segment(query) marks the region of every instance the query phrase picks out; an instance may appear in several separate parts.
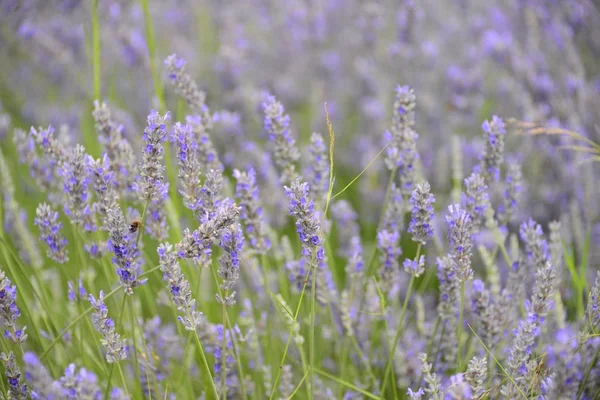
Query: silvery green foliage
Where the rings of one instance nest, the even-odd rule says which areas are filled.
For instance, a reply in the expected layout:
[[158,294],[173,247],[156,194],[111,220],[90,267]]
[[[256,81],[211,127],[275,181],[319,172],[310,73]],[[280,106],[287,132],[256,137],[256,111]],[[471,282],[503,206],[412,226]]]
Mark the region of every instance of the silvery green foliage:
[[314,132],[311,136],[310,143],[308,146],[308,161],[306,164],[306,170],[304,175],[306,178],[311,190],[312,197],[322,204],[325,204],[329,183],[329,160],[325,143],[321,134]]
[[167,283],[172,300],[176,308],[184,314],[178,317],[184,326],[186,330],[195,331],[203,322],[202,313],[196,310],[196,301],[192,296],[189,282],[185,278],[181,270],[178,257],[172,245],[168,243],[163,243],[158,248],[158,252],[160,260],[160,267],[163,274],[163,280]]
[[269,136],[269,140],[272,144],[272,150],[275,164],[281,175],[281,182],[286,185],[292,183],[298,179],[298,174],[295,164],[299,158],[300,154],[296,146],[296,142],[291,133],[290,124],[290,117],[285,112],[283,105],[272,95],[266,94],[262,106],[264,114],[264,126]]
[[8,353],[4,352],[0,353],[0,360],[4,366],[5,370],[4,374],[7,377],[8,383],[7,399],[12,400],[26,400],[30,395],[27,385],[21,382],[21,371],[16,363],[16,359],[12,351]]
[[131,145],[127,139],[123,136],[123,126],[118,124],[113,121],[110,108],[104,102],[94,101],[94,111],[92,112],[98,137],[106,152],[110,167],[113,173],[118,192],[122,195],[129,194],[136,176],[136,158]]
[[487,362],[485,357],[473,357],[469,362],[466,373],[464,375],[465,380],[470,386],[472,391],[472,395],[476,397],[484,395],[485,389],[485,385],[487,377]]
[[259,197],[259,190],[256,181],[255,169],[251,168],[246,171],[242,171],[235,169],[232,176],[237,180],[236,191],[236,196],[239,200],[240,204],[241,212],[240,216],[245,225],[246,231],[249,241],[250,247],[258,253],[263,253],[270,248],[271,244],[266,231],[266,223]]
[[535,387],[531,388],[528,379],[529,374],[534,367],[531,362],[531,353],[537,339],[540,335],[546,317],[552,306],[552,300],[555,288],[555,268],[547,261],[545,266],[539,267],[536,271],[536,278],[531,301],[526,302],[525,307],[527,313],[527,317],[521,321],[514,337],[508,359],[508,367],[507,372],[514,378],[515,386],[511,383],[505,384],[502,388],[502,394],[510,398],[519,396],[521,394],[515,385],[521,388],[521,391],[527,393],[530,389],[535,392],[539,389]]
[[48,204],[42,203],[36,208],[36,216],[34,223],[39,227],[40,233],[40,238],[48,247],[47,256],[58,263],[63,264],[69,260],[68,255],[68,250],[66,249],[67,241],[65,237],[61,235],[62,223],[58,219],[58,212],[52,210]]
[[425,388],[425,392],[429,394],[429,398],[433,400],[443,400],[443,395],[441,391],[441,383],[437,377],[436,373],[432,372],[432,364],[427,362],[427,354],[421,352],[418,357],[422,364],[422,371],[424,375],[424,379],[428,386]]
[[92,321],[96,329],[102,336],[101,342],[106,348],[106,361],[109,363],[114,363],[128,358],[127,344],[116,331],[116,327],[114,322],[108,315],[108,309],[104,302],[104,292],[101,290],[97,299],[90,293],[89,300],[94,310],[92,314]]
[[92,180],[92,187],[96,195],[96,201],[92,207],[94,214],[98,215],[102,223],[103,230],[106,228],[108,217],[108,210],[115,209],[118,205],[118,197],[116,189],[116,182],[107,154],[98,159],[88,156],[86,160],[86,164]]

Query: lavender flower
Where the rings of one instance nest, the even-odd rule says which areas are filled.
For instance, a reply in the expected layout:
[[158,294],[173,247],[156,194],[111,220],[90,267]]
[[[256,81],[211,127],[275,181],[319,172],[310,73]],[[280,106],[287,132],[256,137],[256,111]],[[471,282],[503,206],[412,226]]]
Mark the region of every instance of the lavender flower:
[[60,383],[54,380],[47,369],[40,361],[38,357],[32,352],[27,352],[23,355],[25,380],[28,382],[33,399],[35,397],[53,400],[54,399],[59,399],[62,394],[62,389]]
[[148,125],[144,131],[143,138],[146,144],[143,150],[143,162],[139,165],[140,181],[135,183],[134,188],[143,202],[162,204],[168,195],[168,183],[164,182],[164,177],[163,175],[165,168],[162,162],[164,151],[163,145],[167,137],[167,132],[165,124],[170,117],[168,113],[161,117],[157,111],[152,111],[148,117]]
[[182,274],[177,255],[172,246],[168,243],[163,243],[158,248],[158,252],[160,260],[160,267],[163,274],[163,279],[167,282],[172,299],[178,310],[183,312],[184,316],[179,317],[186,330],[192,331],[196,331],[203,321],[201,312],[196,311],[196,300],[192,298],[192,294],[189,283]]
[[404,227],[404,211],[405,213],[402,190],[394,184],[392,184],[390,191],[389,201],[388,201],[383,220],[382,219],[381,230],[393,230],[402,231]]
[[[555,288],[555,270],[551,264],[546,262],[545,266],[538,267],[536,271],[536,279],[531,300],[526,302],[525,307],[527,314],[527,318],[521,321],[518,328],[515,333],[515,337],[513,341],[508,359],[508,372],[515,382],[526,394],[530,386],[527,380],[531,368],[530,357],[537,337],[541,335],[541,329],[548,313],[552,307],[552,300]],[[502,394],[510,398],[519,396],[519,390],[511,382],[502,387]],[[534,386],[533,391],[537,390]]]
[[465,193],[462,193],[462,205],[466,210],[466,211],[471,217],[474,230],[478,230],[482,220],[484,219],[487,208],[490,207],[489,200],[489,196],[487,190],[487,186],[483,177],[479,173],[474,173],[465,179]]
[[421,184],[417,184],[411,195],[410,202],[413,206],[412,211],[412,218],[407,231],[412,234],[413,241],[423,245],[427,244],[427,240],[433,236],[433,226],[431,220],[434,214],[432,203],[435,203],[435,197],[430,192],[430,186],[426,181]]
[[256,252],[263,253],[270,248],[271,244],[266,232],[266,225],[263,214],[263,209],[259,200],[259,191],[256,182],[256,173],[252,167],[246,171],[234,170],[233,175],[237,181],[236,190],[236,197],[240,200],[241,215],[241,219],[245,222],[246,232],[248,236],[250,245]]
[[456,204],[448,207],[449,212],[446,216],[446,220],[448,224],[448,232],[450,248],[450,256],[457,265],[457,270],[458,278],[462,281],[469,280],[472,276],[473,272],[471,268],[472,242],[471,231],[472,233],[472,223],[471,216],[460,205]]
[[41,128],[35,129],[33,126],[30,130],[29,135],[34,138],[37,145],[39,145],[48,158],[50,165],[50,167],[56,171],[62,166],[67,159],[67,153],[59,139],[55,135],[54,127],[50,126],[46,129]]
[[314,208],[314,202],[308,197],[309,187],[307,183],[302,183],[299,180],[293,181],[290,187],[284,187],[286,195],[289,200],[289,213],[296,218],[296,231],[298,232],[303,249],[302,254],[312,267],[314,259],[318,264],[324,257],[324,250],[322,244],[323,242],[320,233],[320,221]]
[[327,194],[329,183],[328,179],[329,171],[329,166],[328,162],[327,149],[322,136],[320,133],[312,133],[311,137],[311,141],[308,147],[308,152],[309,154],[307,167],[305,175],[312,192],[312,197],[323,203]]
[[56,180],[54,176],[54,168],[50,164],[46,158],[39,157],[36,151],[35,144],[35,140],[33,136],[29,135],[24,131],[20,129],[15,129],[13,138],[19,157],[19,161],[29,167],[30,176],[35,179],[38,186],[45,191],[56,186]]
[[512,300],[512,296],[508,294],[506,290],[502,291],[497,298],[493,298],[492,293],[486,288],[481,280],[477,279],[473,281],[472,308],[475,315],[479,321],[480,329],[478,334],[484,344],[493,351],[499,343],[504,327],[510,315],[510,304]]
[[483,357],[479,358],[473,357],[469,362],[466,373],[464,375],[466,382],[470,385],[473,395],[478,397],[483,395],[485,391],[485,382],[487,375],[487,360]]
[[425,381],[428,385],[424,392],[429,393],[429,398],[433,400],[442,400],[441,385],[435,373],[432,373],[432,364],[427,362],[427,354],[423,353],[419,353],[419,358],[422,363],[422,371],[425,376]]
[[59,233],[62,228],[62,223],[58,221],[58,212],[53,211],[47,203],[41,203],[36,210],[36,217],[34,221],[40,230],[40,239],[47,244],[49,248],[47,251],[47,256],[58,263],[63,264],[68,261],[68,250],[66,249],[67,239]]
[[453,363],[457,355],[458,342],[455,328],[459,304],[460,289],[461,285],[456,264],[450,256],[445,257],[437,260],[439,285],[440,294],[438,306],[437,307],[439,316],[445,328],[445,333],[441,338],[440,348],[442,361],[448,364]]
[[187,228],[184,232],[182,241],[176,245],[177,254],[179,258],[187,258],[198,259],[211,255],[211,247],[213,243],[219,236],[224,228],[236,222],[240,212],[238,206],[231,201],[223,201],[217,211],[213,218],[204,218],[199,226],[195,231],[191,232]]
[[4,329],[4,337],[16,343],[22,344],[27,338],[27,334],[25,333],[26,327],[22,329],[18,329],[16,323],[18,318],[21,314],[20,310],[16,303],[17,293],[16,286],[12,285],[11,281],[6,277],[4,271],[0,270],[0,320],[5,327],[10,329]]
[[275,97],[267,94],[262,104],[262,108],[264,112],[264,127],[269,135],[269,139],[273,144],[273,150],[275,163],[281,174],[281,182],[285,184],[292,183],[298,179],[298,175],[295,164],[299,157],[299,153],[295,141],[290,132],[290,118],[285,112],[283,105],[275,99]]
[[104,302],[104,292],[100,291],[99,295],[97,300],[91,293],[89,296],[89,300],[94,310],[92,316],[92,320],[95,328],[102,336],[101,343],[105,346],[107,351],[106,356],[106,362],[111,363],[118,362],[127,358],[128,354],[126,343],[116,331],[114,322],[108,315],[108,310]]
[[111,170],[110,162],[106,154],[101,158],[94,160],[91,156],[87,156],[86,163],[88,171],[92,178],[93,188],[96,194],[97,200],[92,207],[93,212],[99,216],[104,229],[106,229],[108,214],[108,210],[118,207],[118,196],[116,192],[116,182],[114,178],[114,174]]
[[63,178],[63,189],[66,195],[66,203],[64,207],[65,213],[74,225],[83,226],[85,231],[95,231],[95,226],[88,199],[88,192],[90,180],[89,171],[86,167],[86,155],[84,147],[80,145],[76,145],[74,149],[68,155],[59,172]]
[[68,281],[68,299],[71,301],[76,302],[85,299],[87,299],[88,295],[83,285],[83,282],[81,278],[78,281],[78,286],[76,290],[74,284],[72,281]]
[[400,270],[398,258],[402,253],[399,243],[400,235],[398,231],[393,231],[383,230],[378,233],[377,238],[377,244],[380,255],[380,261],[381,267],[379,273],[379,280],[382,287],[382,291],[386,293],[391,289],[394,283],[398,278]]
[[193,79],[187,72],[185,68],[185,60],[176,56],[176,54],[172,54],[165,59],[164,63],[170,80],[179,95],[180,94],[185,99],[190,107],[195,111],[202,111],[205,107],[205,93],[198,89],[196,82]]
[[201,188],[195,207],[195,214],[198,219],[207,218],[213,218],[222,201],[223,177],[221,170],[211,170],[207,172],[204,184]]
[[504,137],[506,133],[504,122],[498,117],[494,115],[491,121],[484,121],[482,125],[482,129],[485,133],[487,139],[485,148],[483,152],[480,156],[480,163],[478,172],[482,174],[486,183],[488,185],[493,181],[498,181],[500,174],[500,168],[504,159]]
[[413,260],[409,259],[405,259],[403,265],[406,272],[418,278],[425,270],[425,256],[421,255],[418,260],[416,259]]
[[339,254],[344,257],[350,257],[353,252],[353,247],[356,241],[353,242],[354,238],[357,238],[360,247],[360,229],[358,223],[357,224],[358,215],[347,200],[340,200],[334,202],[331,206],[331,213],[338,227]]
[[[84,368],[81,368],[77,371],[75,364],[69,364],[65,370],[64,374],[60,379],[60,384],[62,387],[62,398],[69,400],[88,399],[96,399],[102,396],[102,393],[97,383],[98,377],[93,373],[88,371]],[[116,388],[111,391],[111,399],[122,400],[123,398],[119,392],[115,393]]]
[[418,158],[418,153],[416,147],[416,141],[419,135],[413,130],[414,122],[414,110],[416,106],[416,97],[413,90],[407,86],[398,86],[396,89],[396,95],[391,130],[385,133],[385,137],[389,144],[385,161],[387,166],[391,170],[399,168],[400,188],[405,196],[409,195],[413,189],[415,174],[414,164]]
[[27,399],[30,394],[27,385],[21,382],[21,373],[19,368],[16,363],[16,359],[12,351],[7,354],[3,352],[0,354],[0,358],[5,368],[5,376],[7,377],[9,385],[7,394],[9,399],[19,400],[23,399],[23,400]]
[[113,252],[114,256],[111,261],[117,266],[116,272],[123,286],[126,294],[132,295],[134,288],[145,283],[146,279],[139,278],[141,260],[139,258],[139,253],[135,243],[136,237],[135,233],[131,233],[129,225],[125,222],[125,218],[121,209],[118,207],[108,211],[107,222],[106,226],[109,233],[109,238],[107,242],[108,249]]
[[517,207],[521,196],[523,181],[520,164],[512,163],[508,165],[506,179],[506,188],[503,197],[503,205],[499,208],[500,220],[502,223],[506,224],[512,221],[516,215],[517,211]]
[[200,165],[204,171],[211,171],[209,170],[221,171],[224,169],[217,152],[207,132],[208,128],[204,122],[206,118],[198,116],[187,116],[186,121],[191,127],[192,131],[195,135],[198,146],[198,154]]
[[522,223],[520,227],[520,234],[521,238],[525,243],[526,253],[530,262],[536,269],[545,267],[545,265],[548,260],[548,243],[544,238],[544,234],[540,225],[531,219]]
[[111,111],[105,103],[95,100],[94,107],[93,116],[98,137],[106,152],[111,170],[113,173],[117,189],[121,194],[125,189],[129,190],[132,188],[135,177],[135,155],[130,143],[123,135],[123,127],[117,124],[112,120]]
[[595,332],[595,328],[600,322],[600,270],[596,276],[595,282],[591,289],[588,300],[585,316],[585,332]]
[[194,211],[200,195],[201,181],[200,177],[201,173],[201,167],[198,156],[198,145],[195,137],[189,124],[183,125],[179,122],[175,124],[173,133],[170,140],[177,145],[178,151],[179,176],[181,187],[179,191],[183,198],[184,205]]
[[224,280],[220,287],[225,291],[224,298],[217,294],[217,301],[225,305],[230,306],[235,305],[235,291],[230,293],[231,290],[239,278],[240,257],[244,241],[240,224],[233,224],[224,229],[220,241],[220,245],[224,252],[219,261],[218,275]]

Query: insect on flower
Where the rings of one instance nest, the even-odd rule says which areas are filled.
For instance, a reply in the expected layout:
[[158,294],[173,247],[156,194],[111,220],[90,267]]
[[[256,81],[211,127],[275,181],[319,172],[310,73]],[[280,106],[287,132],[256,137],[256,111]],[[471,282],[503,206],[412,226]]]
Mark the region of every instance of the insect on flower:
[[141,221],[139,219],[135,219],[130,225],[129,231],[130,233],[134,233],[139,229],[141,225]]

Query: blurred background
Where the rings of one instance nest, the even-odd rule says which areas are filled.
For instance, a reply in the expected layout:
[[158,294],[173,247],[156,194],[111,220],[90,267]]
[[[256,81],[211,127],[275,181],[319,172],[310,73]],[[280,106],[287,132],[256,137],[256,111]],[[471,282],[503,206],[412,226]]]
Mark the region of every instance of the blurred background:
[[[302,147],[309,143],[312,131],[326,133],[323,103],[327,102],[336,134],[337,190],[343,186],[376,156],[385,144],[384,134],[390,125],[396,85],[408,85],[416,90],[417,102],[415,130],[419,133],[419,176],[430,181],[437,196],[452,195],[452,187],[476,162],[485,140],[480,125],[492,115],[567,129],[598,141],[600,112],[600,13],[596,2],[584,0],[420,1],[289,0],[192,1],[172,0],[150,2],[147,16],[141,1],[97,1],[99,42],[99,80],[95,89],[94,72],[92,1],[64,1],[2,0],[0,10],[0,143],[5,154],[15,156],[7,126],[63,126],[68,141],[84,143],[91,154],[99,155],[91,112],[97,94],[112,107],[115,119],[124,126],[124,134],[137,144],[149,110],[160,106],[156,93],[161,90],[174,121],[185,119],[186,105],[167,84],[163,60],[173,52],[186,61],[186,69],[207,94],[207,104],[214,113],[215,129],[212,138],[227,168],[244,167],[244,155],[232,155],[239,146],[266,140],[260,106],[265,90],[275,95],[291,115],[292,132]],[[588,155],[560,149],[574,143],[567,137],[520,136],[508,125],[507,160],[522,164],[525,181],[523,207],[531,216],[542,223],[562,216],[567,238],[587,230],[596,231],[598,217],[596,167]],[[370,227],[378,215],[368,205],[381,204],[386,181],[384,161],[378,160],[349,192],[347,198],[360,209],[362,221]],[[156,43],[149,47],[146,17],[151,17]],[[437,207],[448,203],[442,198]]]

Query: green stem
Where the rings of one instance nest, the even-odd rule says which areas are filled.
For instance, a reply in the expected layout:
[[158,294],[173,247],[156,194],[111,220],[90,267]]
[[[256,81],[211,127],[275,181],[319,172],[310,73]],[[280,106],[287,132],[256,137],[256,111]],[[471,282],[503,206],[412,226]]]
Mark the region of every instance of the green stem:
[[155,91],[161,112],[165,111],[165,104],[163,92],[163,88],[156,66],[156,54],[155,39],[152,21],[149,8],[149,0],[141,0],[145,19],[146,31],[146,39],[148,44],[149,56],[149,60]]
[[587,370],[583,380],[580,385],[579,391],[577,396],[577,400],[580,400],[582,395],[585,390],[585,386],[592,370],[596,365],[597,367],[597,362],[600,355],[600,347],[598,347]]
[[121,377],[124,390],[127,398],[130,398],[129,391],[128,392],[127,382],[119,362],[116,362],[117,368],[119,371]]
[[137,329],[137,325],[135,319],[135,312],[133,300],[133,296],[129,295],[125,297],[129,297],[129,302],[131,325],[131,332],[133,343],[134,368],[134,373],[136,378],[136,382],[141,382],[140,378],[141,374],[139,365],[137,344],[136,333]]
[[110,395],[111,382],[113,373],[114,371],[114,363],[112,363],[109,369],[109,373],[106,387],[104,396],[104,400],[108,400]]
[[[383,394],[386,388],[391,369],[392,369],[393,359],[395,352],[400,336],[402,329],[403,321],[406,313],[408,302],[412,291],[413,283],[414,285],[415,276],[411,275],[407,292],[404,301],[398,325],[392,346],[389,350],[389,353],[386,370],[384,376],[384,381],[380,392]],[[417,254],[416,259],[419,259],[420,246],[417,250]]]
[[[201,342],[198,335],[197,330],[194,330],[194,335],[200,352],[203,365],[206,373],[209,378],[211,387],[215,397],[215,399],[219,399],[219,394],[215,384],[204,350]],[[191,317],[188,312],[188,317],[191,321]],[[240,380],[244,378],[240,377]]]
[[457,347],[458,345],[457,354],[457,371],[461,371],[462,363],[462,340],[463,327],[464,309],[465,287],[465,283],[463,280],[461,283],[461,291],[459,315],[459,319],[457,327]]
[[[224,302],[226,297],[222,297],[222,324],[223,332],[222,336],[221,361],[221,392],[223,400],[227,400],[226,370],[226,359],[227,361],[226,352],[226,311]],[[227,296],[227,292],[225,292],[223,296]],[[239,377],[242,379],[244,377]]]

